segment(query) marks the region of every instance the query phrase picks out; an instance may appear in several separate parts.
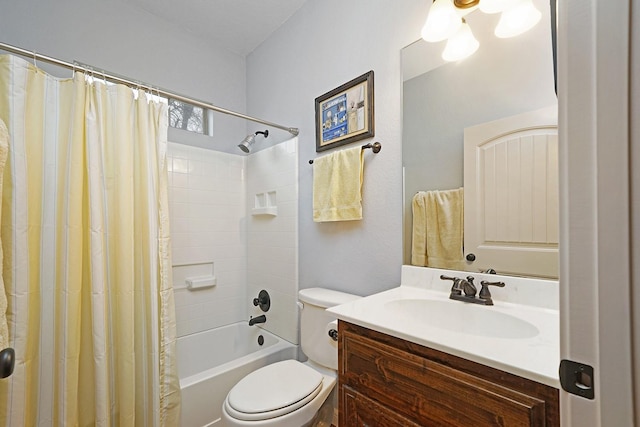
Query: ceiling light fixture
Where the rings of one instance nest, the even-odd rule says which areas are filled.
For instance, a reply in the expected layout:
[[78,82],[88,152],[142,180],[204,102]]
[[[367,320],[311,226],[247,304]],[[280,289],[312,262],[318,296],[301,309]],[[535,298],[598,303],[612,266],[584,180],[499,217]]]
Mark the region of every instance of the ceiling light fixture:
[[489,14],[500,13],[507,9],[511,2],[512,4],[514,0],[484,0],[479,4],[479,9],[483,12]]
[[527,31],[537,24],[541,19],[542,14],[534,7],[532,0],[521,0],[503,11],[499,22],[495,30],[495,35],[500,38],[507,38],[519,35]]
[[462,23],[458,31],[448,39],[446,46],[442,54],[442,58],[447,61],[457,61],[466,58],[475,52],[479,47],[479,43],[472,33],[471,29],[464,19],[461,19]]
[[423,39],[429,42],[437,42],[450,38],[460,28],[461,24],[460,16],[457,13],[453,3],[449,0],[434,0],[421,33]]
[[432,4],[421,32],[422,38],[429,42],[436,42],[448,40],[442,56],[446,61],[458,61],[472,55],[479,47],[479,43],[473,35],[469,26],[463,18],[473,8],[477,6],[482,12],[490,14],[501,13],[500,19],[495,31],[495,35],[500,38],[505,38],[517,36],[529,30],[539,22],[542,14],[534,5],[532,0],[434,0]]

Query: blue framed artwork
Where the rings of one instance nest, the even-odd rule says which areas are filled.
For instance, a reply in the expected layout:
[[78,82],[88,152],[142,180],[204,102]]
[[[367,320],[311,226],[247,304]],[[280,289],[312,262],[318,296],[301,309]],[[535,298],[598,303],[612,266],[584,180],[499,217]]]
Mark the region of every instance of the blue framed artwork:
[[316,152],[318,152],[374,136],[374,93],[373,89],[374,77],[374,72],[370,71],[315,99],[316,127]]

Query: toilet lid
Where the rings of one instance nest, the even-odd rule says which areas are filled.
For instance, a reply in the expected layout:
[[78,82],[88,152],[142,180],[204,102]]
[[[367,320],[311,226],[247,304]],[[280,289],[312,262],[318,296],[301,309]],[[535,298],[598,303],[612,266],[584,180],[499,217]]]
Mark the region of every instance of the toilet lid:
[[323,377],[319,372],[295,360],[287,360],[269,365],[252,372],[237,383],[228,394],[225,404],[234,417],[246,420],[253,420],[270,418],[286,414],[295,410],[312,400],[321,390]]

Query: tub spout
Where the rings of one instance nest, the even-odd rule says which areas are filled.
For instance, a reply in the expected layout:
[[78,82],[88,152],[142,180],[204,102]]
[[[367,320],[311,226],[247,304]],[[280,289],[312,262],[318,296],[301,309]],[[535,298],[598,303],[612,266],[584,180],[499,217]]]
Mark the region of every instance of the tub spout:
[[256,317],[251,317],[249,320],[249,326],[252,326],[259,323],[265,323],[266,321],[266,317],[265,315],[261,315]]

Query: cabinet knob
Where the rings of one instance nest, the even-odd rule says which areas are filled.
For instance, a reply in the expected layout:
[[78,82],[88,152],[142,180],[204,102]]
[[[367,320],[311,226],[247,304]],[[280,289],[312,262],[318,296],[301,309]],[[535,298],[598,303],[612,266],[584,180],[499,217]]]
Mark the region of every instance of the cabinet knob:
[[466,260],[472,262],[476,260],[476,258],[475,254],[471,253],[470,253],[466,255]]

